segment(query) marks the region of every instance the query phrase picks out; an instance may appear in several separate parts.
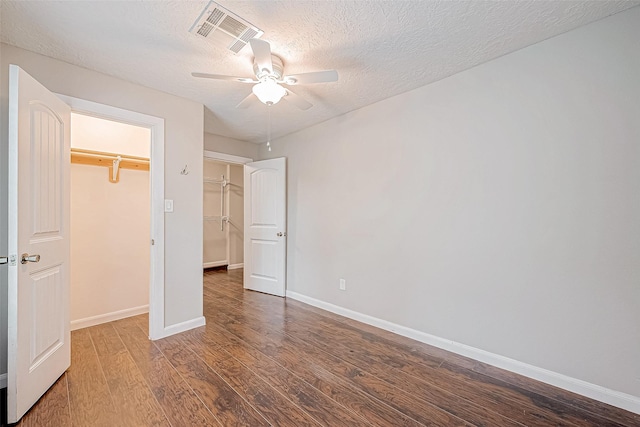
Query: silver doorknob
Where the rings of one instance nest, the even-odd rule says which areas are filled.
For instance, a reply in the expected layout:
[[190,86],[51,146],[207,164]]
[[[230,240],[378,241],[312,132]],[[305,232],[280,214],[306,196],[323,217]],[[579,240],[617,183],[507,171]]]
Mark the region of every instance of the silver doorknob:
[[28,262],[32,262],[36,263],[40,261],[40,255],[36,254],[37,255],[30,255],[26,253],[23,253],[21,256],[21,264],[25,264]]

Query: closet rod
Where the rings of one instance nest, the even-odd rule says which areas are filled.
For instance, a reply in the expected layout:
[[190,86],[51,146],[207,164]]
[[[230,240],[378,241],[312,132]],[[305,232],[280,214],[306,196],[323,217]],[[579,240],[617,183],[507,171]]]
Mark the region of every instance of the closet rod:
[[221,179],[216,179],[205,177],[204,176],[203,182],[206,183],[218,184],[220,185],[224,184],[224,186],[229,185],[231,185],[231,182],[227,180]]
[[119,169],[128,169],[149,171],[150,165],[149,158],[140,157],[88,150],[73,148],[71,150],[71,163],[108,167],[109,169],[109,181],[115,183],[119,182]]

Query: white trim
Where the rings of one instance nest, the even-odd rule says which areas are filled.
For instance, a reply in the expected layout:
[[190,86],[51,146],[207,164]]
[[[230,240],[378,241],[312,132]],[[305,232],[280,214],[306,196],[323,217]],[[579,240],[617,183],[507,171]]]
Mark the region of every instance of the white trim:
[[149,311],[149,305],[140,306],[121,310],[103,314],[75,320],[70,322],[71,328],[72,331],[101,324],[104,323],[122,319],[133,316],[150,312]]
[[165,149],[164,130],[164,119],[140,113],[60,94],[55,94],[70,106],[73,112],[126,123],[151,129],[150,165],[151,209],[151,237],[155,244],[150,246],[150,279],[149,330],[151,338],[158,337],[164,332],[164,309],[165,305],[164,288],[164,268],[165,258],[164,243],[165,239],[164,226],[164,153]]
[[0,374],[0,389],[7,388],[7,375],[6,373],[4,374]]
[[231,264],[227,266],[227,270],[241,269],[244,268],[244,264],[242,263],[239,263],[235,264]]
[[224,261],[208,262],[203,263],[203,267],[204,269],[218,267],[227,265],[228,263],[225,259]]
[[243,164],[253,162],[253,159],[244,157],[238,156],[217,152],[212,151],[204,150],[204,158],[206,159],[223,161],[224,162],[236,164]]
[[161,336],[157,336],[149,339],[155,340],[163,338],[179,333],[202,326],[206,325],[206,320],[204,316],[203,316],[173,325],[164,328]]
[[288,290],[285,296],[342,316],[404,336],[488,364],[591,398],[635,413],[640,414],[640,397],[616,391],[594,384],[528,364],[480,349],[432,335],[329,303]]

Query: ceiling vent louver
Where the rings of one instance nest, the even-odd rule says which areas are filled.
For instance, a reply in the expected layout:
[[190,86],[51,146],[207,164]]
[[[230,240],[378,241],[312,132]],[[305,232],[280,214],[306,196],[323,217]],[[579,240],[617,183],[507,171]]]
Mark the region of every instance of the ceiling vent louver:
[[264,32],[220,5],[211,0],[206,7],[189,30],[190,32],[208,40],[218,46],[223,47],[237,54],[253,38],[260,38]]

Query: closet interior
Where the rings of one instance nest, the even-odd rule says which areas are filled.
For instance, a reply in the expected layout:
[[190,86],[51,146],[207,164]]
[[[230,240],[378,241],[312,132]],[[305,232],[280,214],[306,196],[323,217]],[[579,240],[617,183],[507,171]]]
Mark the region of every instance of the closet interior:
[[71,329],[77,329],[114,320],[148,311],[150,275],[150,161],[151,133],[150,129],[80,114],[72,113],[71,121],[70,196],[70,304]]
[[204,179],[203,188],[204,224],[203,237],[203,269],[225,266],[229,269],[243,268],[243,215],[244,211],[243,188],[243,165],[235,164],[209,158],[205,154],[203,171]]

